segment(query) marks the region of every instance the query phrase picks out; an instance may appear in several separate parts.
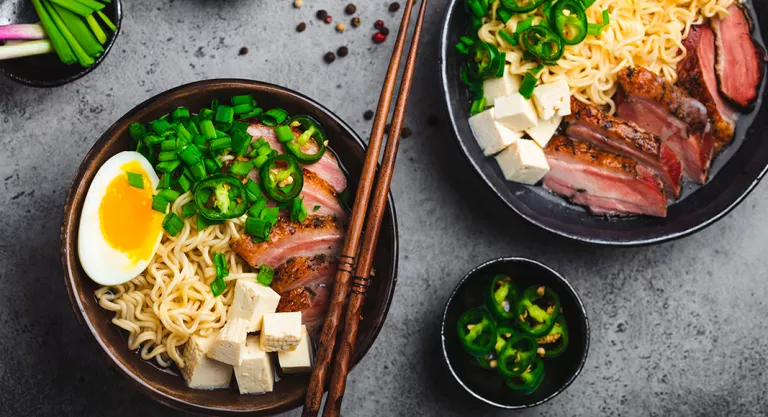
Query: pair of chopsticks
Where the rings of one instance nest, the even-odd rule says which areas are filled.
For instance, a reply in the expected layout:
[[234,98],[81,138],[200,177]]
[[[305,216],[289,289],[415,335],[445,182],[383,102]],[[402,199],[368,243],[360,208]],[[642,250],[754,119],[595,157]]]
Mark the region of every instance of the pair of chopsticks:
[[[332,371],[323,417],[339,417],[351,357],[353,353],[363,304],[370,279],[370,274],[401,136],[401,132],[414,72],[420,37],[426,10],[427,0],[422,1],[404,71],[378,178],[371,203],[371,195],[388,114],[405,45],[408,29],[415,0],[407,0],[393,53],[391,58],[379,101],[372,132],[353,208],[345,243],[340,258],[330,305],[322,331],[314,369],[310,381],[302,417],[316,417],[319,411],[335,346],[339,323],[348,293],[349,298],[343,331]],[[356,261],[364,224],[365,232],[359,259]]]

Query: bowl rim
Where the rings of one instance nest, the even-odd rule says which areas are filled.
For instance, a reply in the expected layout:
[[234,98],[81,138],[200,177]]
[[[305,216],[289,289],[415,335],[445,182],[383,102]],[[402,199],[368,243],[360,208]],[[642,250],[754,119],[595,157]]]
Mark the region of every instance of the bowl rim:
[[[0,67],[0,71],[6,78],[23,85],[39,88],[54,88],[76,81],[94,71],[106,58],[111,51],[121,31],[123,14],[122,11],[122,0],[113,0],[115,7],[115,23],[116,29],[106,44],[103,53],[95,59],[95,63],[86,68],[82,68],[75,74],[50,81],[40,81],[31,79]],[[109,6],[108,2],[105,6]]]
[[449,84],[458,80],[451,80],[448,73],[447,55],[451,49],[449,41],[449,25],[451,18],[456,11],[459,0],[450,0],[445,10],[441,26],[438,45],[439,49],[440,85],[444,105],[450,121],[451,129],[454,139],[461,149],[461,154],[498,200],[502,201],[506,206],[528,222],[547,231],[563,237],[578,241],[597,245],[621,247],[635,247],[646,246],[676,240],[696,233],[714,224],[726,216],[747,198],[768,172],[768,164],[766,164],[744,190],[729,204],[701,223],[673,233],[662,233],[658,236],[647,238],[621,240],[589,237],[579,234],[571,233],[549,226],[526,214],[504,197],[497,187],[483,171],[477,161],[470,156],[469,150],[461,137],[456,116],[450,107],[451,96]]
[[[441,320],[441,329],[440,333],[442,354],[444,361],[455,381],[467,392],[474,397],[492,406],[503,409],[516,410],[531,408],[546,403],[566,390],[580,374],[588,358],[591,333],[587,313],[583,303],[577,292],[566,278],[556,271],[543,263],[529,258],[521,257],[498,257],[489,260],[473,268],[459,281],[446,302]],[[584,320],[584,338],[585,342],[584,349],[576,369],[564,384],[547,397],[536,402],[520,405],[512,405],[500,404],[490,400],[477,393],[466,384],[458,375],[452,366],[446,346],[446,326],[448,311],[460,288],[472,277],[481,276],[480,272],[495,265],[507,263],[526,263],[542,269],[558,279],[576,300],[580,312],[579,316]]]
[[[360,149],[365,151],[367,146],[356,132],[338,116],[327,108],[314,100],[292,89],[261,81],[245,79],[224,78],[205,80],[184,84],[157,94],[145,100],[128,111],[116,121],[97,139],[83,159],[67,191],[67,196],[64,204],[62,223],[60,229],[60,258],[66,290],[74,315],[79,323],[86,326],[93,340],[99,347],[109,366],[116,369],[140,391],[155,401],[175,409],[203,413],[214,413],[235,414],[254,413],[268,415],[294,409],[302,404],[299,402],[287,403],[268,410],[234,409],[223,407],[214,407],[191,402],[165,393],[156,389],[146,382],[138,375],[128,369],[110,350],[109,345],[100,335],[86,314],[85,309],[74,289],[80,285],[76,281],[74,271],[77,267],[77,260],[73,263],[69,261],[70,252],[77,250],[66,246],[68,237],[77,233],[77,224],[72,224],[75,220],[74,199],[77,187],[83,179],[86,169],[101,146],[102,141],[116,134],[118,126],[133,119],[137,113],[161,98],[194,87],[218,87],[228,84],[276,90],[286,94],[292,100],[303,101],[326,115],[329,119],[338,124]],[[393,196],[390,189],[387,200],[388,218],[393,227],[392,257],[387,261],[392,271],[390,288],[385,295],[383,313],[379,322],[373,330],[370,341],[353,355],[350,372],[370,350],[381,331],[390,309],[397,281],[399,262],[399,235],[396,210]]]

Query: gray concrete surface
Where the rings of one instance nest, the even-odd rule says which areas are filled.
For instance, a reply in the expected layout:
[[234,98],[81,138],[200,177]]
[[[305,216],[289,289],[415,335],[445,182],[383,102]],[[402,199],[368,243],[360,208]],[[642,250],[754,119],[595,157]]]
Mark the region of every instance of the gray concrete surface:
[[[580,245],[540,231],[503,210],[475,178],[451,138],[437,87],[437,38],[445,0],[432,0],[407,123],[414,133],[403,142],[393,188],[399,214],[401,237],[400,278],[390,315],[374,347],[351,376],[343,413],[350,416],[633,416],[768,416],[766,361],[768,344],[766,271],[768,188],[764,183],[739,208],[715,226],[683,240],[647,248],[613,249]],[[109,369],[87,333],[77,325],[66,297],[58,257],[58,235],[65,192],[81,160],[103,130],[133,106],[155,94],[187,82],[214,77],[254,78],[288,86],[319,100],[350,123],[363,136],[369,135],[370,123],[363,120],[363,111],[374,108],[394,38],[376,47],[370,42],[373,20],[380,18],[396,28],[395,18],[383,0],[357,4],[364,25],[341,34],[312,17],[322,7],[339,20],[346,1],[308,0],[300,11],[291,7],[291,1],[125,0],[124,29],[110,57],[91,75],[70,85],[52,90],[31,89],[0,79],[0,289],[0,413],[7,416],[175,416],[180,414],[145,398]],[[545,261],[570,279],[587,305],[593,331],[589,360],[580,378],[563,394],[544,406],[518,413],[493,410],[463,393],[445,371],[438,350],[439,318],[446,298],[464,272],[483,261],[502,255],[522,255]],[[329,66],[321,60],[325,51],[347,44],[351,54]],[[310,23],[303,35],[293,31],[301,19]],[[439,117],[440,125],[432,128],[426,121],[431,114]],[[246,56],[237,56],[242,45],[251,49]]]

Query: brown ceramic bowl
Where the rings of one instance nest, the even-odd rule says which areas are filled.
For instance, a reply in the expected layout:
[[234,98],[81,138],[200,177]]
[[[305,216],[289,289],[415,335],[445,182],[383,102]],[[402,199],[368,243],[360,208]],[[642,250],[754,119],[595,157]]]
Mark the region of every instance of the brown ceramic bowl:
[[[352,129],[328,110],[309,98],[284,88],[255,81],[226,79],[203,81],[175,88],[150,99],[131,110],[106,131],[95,144],[82,163],[71,185],[65,205],[61,236],[61,256],[68,294],[77,318],[90,332],[105,354],[110,364],[131,380],[138,389],[161,403],[183,410],[216,415],[232,415],[246,413],[268,415],[294,408],[302,404],[310,376],[288,376],[276,382],[274,392],[263,395],[240,395],[235,388],[211,391],[189,389],[181,376],[159,368],[141,358],[136,352],[129,350],[124,332],[110,323],[114,314],[99,307],[93,293],[99,286],[89,279],[80,265],[77,253],[77,234],[81,211],[88,188],[99,167],[109,158],[119,152],[129,149],[130,141],[128,127],[131,122],[146,122],[156,119],[177,106],[185,106],[193,110],[209,105],[213,98],[226,99],[236,94],[252,93],[261,106],[285,108],[290,114],[308,114],[318,120],[325,129],[334,151],[350,177],[350,187],[354,187],[362,167],[365,151],[363,142]],[[375,261],[376,277],[369,289],[352,364],[358,363],[372,345],[386,317],[395,287],[398,259],[398,243],[396,219],[393,202],[390,194]]]

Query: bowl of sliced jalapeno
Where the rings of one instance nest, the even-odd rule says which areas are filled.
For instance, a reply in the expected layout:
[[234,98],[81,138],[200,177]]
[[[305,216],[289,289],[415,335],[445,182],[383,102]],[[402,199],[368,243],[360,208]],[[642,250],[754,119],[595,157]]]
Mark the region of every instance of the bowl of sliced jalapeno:
[[534,407],[551,399],[566,389],[576,378],[586,362],[589,343],[589,327],[585,309],[576,292],[566,279],[550,268],[538,262],[522,258],[499,258],[487,262],[470,271],[461,281],[448,300],[443,315],[441,337],[444,358],[451,373],[460,385],[473,396],[493,406],[510,409]]

